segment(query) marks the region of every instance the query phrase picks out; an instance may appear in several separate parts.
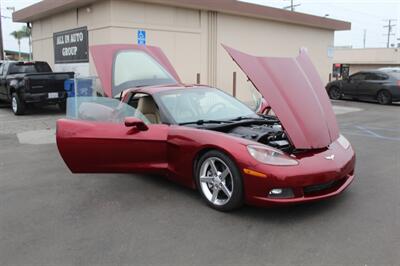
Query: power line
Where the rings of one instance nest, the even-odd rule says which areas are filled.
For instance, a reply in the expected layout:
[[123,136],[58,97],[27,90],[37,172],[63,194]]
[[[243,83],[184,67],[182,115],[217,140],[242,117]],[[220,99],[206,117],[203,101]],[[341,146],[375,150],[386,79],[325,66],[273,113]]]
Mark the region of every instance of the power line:
[[384,26],[383,27],[388,29],[387,34],[384,34],[384,36],[387,36],[387,48],[391,47],[390,46],[390,37],[395,35],[393,32],[392,34],[393,28],[397,25],[392,23],[398,20],[394,19],[389,19],[384,21],[388,21],[388,24]]

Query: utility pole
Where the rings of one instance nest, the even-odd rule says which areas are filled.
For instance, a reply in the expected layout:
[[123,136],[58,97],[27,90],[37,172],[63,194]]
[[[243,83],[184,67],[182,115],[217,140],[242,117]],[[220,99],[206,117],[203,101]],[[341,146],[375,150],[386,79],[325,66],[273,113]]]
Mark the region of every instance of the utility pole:
[[2,27],[2,23],[1,8],[1,0],[0,3],[0,60],[4,60],[4,51],[3,42]]
[[367,31],[368,30],[364,29],[363,42],[363,47],[366,48],[366,41]]
[[397,20],[395,19],[389,19],[384,21],[388,21],[388,24],[383,27],[388,29],[388,33],[383,35],[387,36],[387,48],[391,47],[390,46],[390,36],[394,36],[395,35],[394,33],[392,34],[393,29],[396,25],[392,23]]
[[289,0],[291,1],[291,5],[286,7],[283,7],[283,9],[287,9],[285,10],[290,9],[292,12],[295,11],[295,7],[297,7],[301,5],[302,4],[294,4],[294,0]]

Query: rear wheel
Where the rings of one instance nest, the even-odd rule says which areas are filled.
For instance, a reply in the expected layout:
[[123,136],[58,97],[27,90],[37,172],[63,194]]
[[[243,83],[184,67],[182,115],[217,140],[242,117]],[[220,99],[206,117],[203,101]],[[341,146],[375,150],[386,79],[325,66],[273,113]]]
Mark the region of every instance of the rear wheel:
[[383,90],[378,93],[377,98],[378,103],[383,105],[387,105],[392,103],[392,97],[389,91],[385,90]]
[[329,95],[330,99],[335,100],[340,100],[342,97],[342,93],[340,89],[340,88],[334,86],[329,89]]
[[243,205],[243,187],[241,174],[233,161],[225,154],[216,150],[212,150],[203,155],[198,162],[196,172],[196,183],[202,198],[213,208],[220,211],[230,211],[238,208]]
[[15,115],[23,115],[25,113],[26,107],[24,103],[21,100],[18,94],[14,93],[12,95],[11,104],[12,110]]

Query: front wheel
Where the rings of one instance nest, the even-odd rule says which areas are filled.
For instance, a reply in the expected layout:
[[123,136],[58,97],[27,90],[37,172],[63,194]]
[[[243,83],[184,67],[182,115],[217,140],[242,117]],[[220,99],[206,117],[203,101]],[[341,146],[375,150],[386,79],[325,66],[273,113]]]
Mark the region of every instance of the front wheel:
[[196,183],[202,198],[213,208],[220,211],[230,211],[238,208],[243,205],[243,189],[242,178],[240,172],[233,161],[225,154],[216,150],[212,150],[204,154],[200,159],[197,165],[196,174]]
[[23,101],[22,102],[18,94],[14,93],[13,92],[11,102],[12,110],[15,115],[23,115],[25,113],[26,107]]
[[335,100],[340,100],[342,98],[342,94],[340,88],[336,87],[333,87],[329,89],[329,95],[330,99]]
[[392,103],[392,97],[389,91],[383,90],[378,93],[377,98],[378,103],[383,105],[387,105]]

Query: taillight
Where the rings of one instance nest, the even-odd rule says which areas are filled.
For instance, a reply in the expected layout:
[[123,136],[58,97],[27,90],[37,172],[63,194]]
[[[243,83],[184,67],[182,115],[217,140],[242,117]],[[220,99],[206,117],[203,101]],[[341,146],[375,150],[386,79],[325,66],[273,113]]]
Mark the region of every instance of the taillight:
[[399,86],[400,88],[400,80],[397,80],[397,86]]

